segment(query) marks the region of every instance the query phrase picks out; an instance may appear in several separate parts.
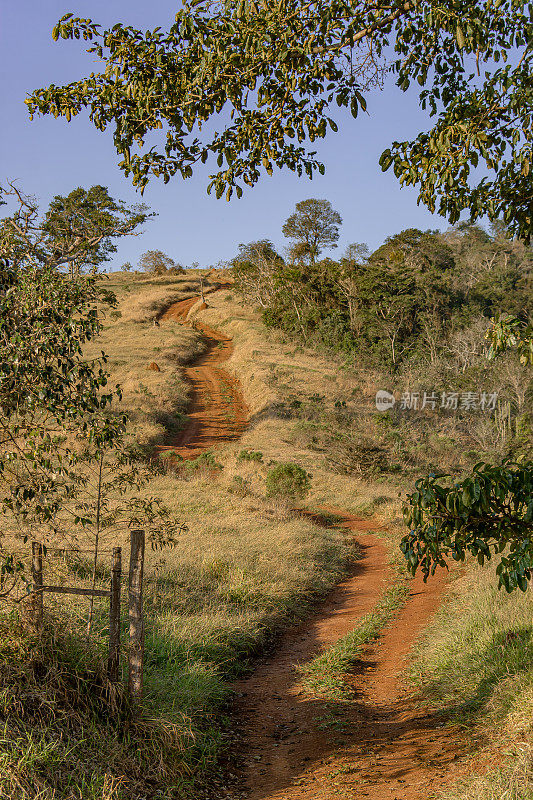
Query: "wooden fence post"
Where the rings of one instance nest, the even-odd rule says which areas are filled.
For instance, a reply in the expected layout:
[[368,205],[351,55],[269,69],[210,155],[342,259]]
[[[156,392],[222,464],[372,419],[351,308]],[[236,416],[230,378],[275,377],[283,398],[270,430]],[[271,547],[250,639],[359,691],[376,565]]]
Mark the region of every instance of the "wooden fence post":
[[107,670],[110,681],[117,682],[118,680],[120,657],[120,608],[121,586],[121,548],[116,546],[113,550],[113,565],[111,575],[110,598],[109,623],[109,649]]
[[32,544],[32,563],[31,567],[32,571],[33,593],[32,602],[32,607],[33,625],[41,633],[43,625],[43,572],[42,557],[43,551],[42,544],[34,541]]
[[135,704],[142,698],[143,678],[144,631],[142,604],[142,586],[145,540],[145,530],[132,530],[129,572],[129,665],[128,686],[130,697]]

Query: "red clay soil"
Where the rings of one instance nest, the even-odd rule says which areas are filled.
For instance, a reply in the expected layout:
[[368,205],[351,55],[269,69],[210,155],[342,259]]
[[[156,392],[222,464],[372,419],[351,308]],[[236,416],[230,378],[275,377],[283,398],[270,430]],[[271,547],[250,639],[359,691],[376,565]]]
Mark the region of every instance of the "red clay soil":
[[409,650],[437,607],[443,587],[443,578],[437,576],[425,586],[420,578],[413,580],[407,603],[376,643],[368,647],[349,679],[355,694],[352,700],[337,706],[303,690],[297,666],[305,663],[355,627],[360,619],[374,607],[390,578],[386,549],[379,539],[364,532],[376,525],[336,511],[343,519],[342,526],[355,533],[362,555],[350,577],[341,583],[314,617],[285,635],[274,656],[261,663],[252,676],[238,683],[235,712],[242,748],[240,793],[252,800],[336,800],[340,797],[376,800],[426,800],[453,770],[453,763],[464,748],[459,742],[458,732],[444,727],[442,719],[426,711],[402,679]]
[[[444,726],[442,719],[430,713],[408,688],[403,678],[410,649],[438,606],[445,581],[439,572],[426,586],[419,577],[413,580],[407,603],[375,643],[369,646],[349,677],[354,693],[354,699],[336,706],[304,691],[296,665],[305,663],[354,628],[360,619],[377,604],[390,579],[386,549],[381,540],[367,531],[376,529],[376,524],[336,511],[347,531],[354,534],[362,555],[349,578],[340,583],[315,615],[283,637],[274,655],[261,662],[251,676],[236,685],[235,722],[241,747],[235,762],[239,764],[237,795],[252,800],[336,800],[340,797],[376,800],[425,800],[454,772],[454,763],[465,748],[457,731]],[[239,438],[246,426],[247,409],[237,380],[219,366],[232,355],[232,339],[196,320],[194,326],[204,334],[209,346],[203,355],[184,372],[192,387],[191,424],[160,450],[169,449],[188,459],[208,449]],[[172,305],[160,321],[185,323],[189,311],[199,298],[195,297]]]
[[[205,352],[190,366],[184,369],[184,375],[191,386],[191,402],[188,414],[191,421],[185,429],[169,439],[166,445],[157,448],[159,452],[169,450],[184,458],[194,458],[202,452],[239,438],[246,428],[248,410],[237,380],[219,366],[230,358],[233,348],[231,338],[222,333],[196,320],[193,325],[205,338],[207,345]],[[193,305],[200,301],[198,296],[174,304],[160,317],[160,322],[173,322],[186,323],[188,314]]]

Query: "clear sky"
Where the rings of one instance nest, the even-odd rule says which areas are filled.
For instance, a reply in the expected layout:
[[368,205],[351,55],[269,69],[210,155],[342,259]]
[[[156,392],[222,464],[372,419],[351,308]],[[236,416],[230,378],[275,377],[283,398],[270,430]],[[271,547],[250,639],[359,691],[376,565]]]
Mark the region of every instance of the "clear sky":
[[[284,170],[264,177],[254,189],[245,189],[242,199],[233,198],[229,203],[206,194],[207,168],[185,181],[176,176],[168,185],[152,180],[142,198],[158,216],[147,224],[142,236],[123,240],[109,269],[118,268],[125,260],[136,264],[140,254],[148,249],[161,249],[186,267],[196,260],[203,267],[233,257],[239,243],[269,237],[280,249],[288,243],[281,234],[282,225],[298,201],[311,197],[328,199],[343,218],[338,254],[351,241],[365,242],[374,250],[386,237],[408,227],[446,229],[447,221],[416,205],[416,191],[408,188],[401,189],[392,172],[382,173],[378,164],[379,155],[393,140],[409,138],[428,126],[428,116],[418,108],[416,93],[405,95],[390,82],[383,91],[371,95],[368,114],[353,120],[347,112],[337,116],[340,132],[313,146],[326,165],[326,176],[317,176],[311,181]],[[142,199],[118,168],[111,132],[96,132],[84,113],[69,123],[46,116],[30,120],[23,100],[28,92],[51,83],[58,85],[72,81],[97,69],[93,56],[86,54],[82,42],[52,41],[51,30],[61,15],[70,12],[107,26],[119,21],[144,29],[171,25],[178,5],[170,0],[11,0],[0,0],[1,99],[2,103],[0,182],[13,178],[26,193],[37,197],[44,206],[54,194],[66,194],[77,186],[106,185],[113,196],[134,204]]]

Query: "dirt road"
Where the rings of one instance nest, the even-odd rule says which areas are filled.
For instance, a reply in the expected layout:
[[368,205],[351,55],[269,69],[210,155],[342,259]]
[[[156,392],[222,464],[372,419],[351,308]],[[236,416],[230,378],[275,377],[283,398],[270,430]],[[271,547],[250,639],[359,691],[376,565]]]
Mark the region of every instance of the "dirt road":
[[[343,518],[341,525],[356,538],[363,555],[349,578],[342,582],[312,618],[286,633],[274,655],[261,662],[250,677],[236,685],[237,697],[234,712],[238,735],[242,745],[235,762],[240,773],[235,797],[247,796],[250,800],[336,800],[340,797],[376,800],[426,800],[454,768],[453,763],[463,748],[458,733],[444,726],[442,719],[424,711],[419,699],[409,692],[403,678],[408,652],[438,606],[444,583],[441,573],[426,585],[419,579],[414,579],[406,605],[375,644],[369,647],[350,677],[355,699],[339,708],[303,691],[296,665],[304,663],[352,629],[361,617],[376,605],[390,577],[385,547],[379,538],[368,533],[376,524],[336,511]],[[195,327],[203,333],[209,345],[205,353],[184,372],[192,386],[191,424],[166,446],[187,459],[225,442],[238,439],[246,427],[247,409],[238,382],[219,366],[231,356],[232,342],[224,334],[196,321]],[[174,304],[160,320],[184,322],[198,297]]]
[[[221,332],[217,331],[202,323],[195,321],[195,328],[202,333],[207,343],[206,351],[190,366],[184,369],[184,374],[191,386],[191,402],[188,414],[191,422],[185,429],[177,434],[165,445],[158,448],[159,452],[170,450],[185,458],[193,458],[202,452],[239,438],[246,428],[248,410],[238,383],[221,365],[228,360],[232,352],[232,343],[230,338]],[[160,317],[160,322],[176,321],[185,324],[188,312],[200,298],[194,297],[174,304]]]
[[365,532],[373,524],[344,514],[342,526],[355,534],[363,555],[353,574],[340,585],[312,619],[286,634],[274,656],[264,661],[249,678],[240,682],[235,710],[243,743],[241,774],[246,796],[251,800],[336,800],[340,798],[368,798],[372,800],[426,800],[451,769],[459,747],[457,732],[444,727],[442,719],[423,710],[418,699],[410,694],[402,678],[408,654],[418,635],[437,607],[443,586],[442,577],[425,586],[420,578],[413,581],[407,604],[377,643],[368,648],[350,677],[355,699],[341,705],[323,701],[303,689],[297,668],[354,628],[360,618],[374,607],[390,576],[385,548],[378,538]]

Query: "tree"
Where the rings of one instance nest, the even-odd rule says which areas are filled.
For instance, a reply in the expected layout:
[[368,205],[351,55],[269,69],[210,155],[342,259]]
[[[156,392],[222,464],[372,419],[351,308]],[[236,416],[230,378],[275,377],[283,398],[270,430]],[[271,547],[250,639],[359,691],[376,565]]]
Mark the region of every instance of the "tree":
[[329,201],[325,200],[309,199],[297,203],[295,213],[290,216],[284,224],[282,230],[284,237],[295,240],[297,258],[308,254],[311,264],[315,264],[317,258],[323,248],[336,248],[339,235],[338,226],[342,224],[341,216],[332,207]]
[[313,253],[308,243],[304,241],[296,241],[286,249],[287,258],[290,263],[302,265],[305,264],[313,264]]
[[[517,588],[525,592],[533,574],[533,461],[525,459],[517,463],[508,460],[496,465],[479,462],[470,475],[460,480],[445,474],[433,474],[416,482],[414,492],[407,496],[404,511],[404,520],[411,530],[403,538],[400,546],[412,574],[420,568],[425,580],[436,571],[437,567],[448,567],[447,558],[463,561],[469,552],[482,565],[493,557],[499,558],[496,570],[499,588],[503,587],[509,592]],[[517,350],[523,365],[533,364],[533,330],[508,315],[494,325],[488,336],[491,343],[489,357],[493,358],[508,350]]]
[[369,249],[367,243],[361,243],[355,242],[348,245],[344,254],[343,259],[350,262],[358,263],[366,259],[369,254]]
[[[486,214],[490,220],[503,219],[511,233],[529,243],[533,230],[530,171],[533,152],[533,47],[533,20],[527,0],[472,0],[347,3],[342,0],[288,0],[257,6],[254,0],[214,4],[201,0],[180,10],[167,34],[158,29],[144,33],[119,24],[103,32],[90,20],[64,16],[53,31],[54,38],[95,40],[89,49],[105,63],[105,71],[67,86],[39,89],[27,101],[29,112],[71,117],[86,107],[99,130],[114,124],[114,140],[124,172],[142,189],[152,175],[191,177],[195,165],[214,155],[219,170],[210,176],[217,197],[242,196],[242,184],[255,185],[262,172],[285,166],[301,174],[325,169],[304,145],[338,128],[331,116],[330,106],[349,107],[354,116],[366,108],[365,92],[380,79],[381,58],[387,46],[397,55],[390,68],[400,90],[406,91],[415,80],[420,86],[420,103],[435,118],[433,126],[410,142],[396,142],[380,156],[382,170],[392,168],[402,184],[419,186],[419,201],[456,223],[465,209],[473,222]],[[510,317],[496,324],[491,338],[494,352],[510,344],[519,349],[523,361],[533,354],[533,334],[529,321]],[[165,147],[142,152],[147,133],[165,128]],[[206,138],[204,123],[224,110],[228,123]],[[508,482],[509,503],[520,502],[519,484]],[[432,521],[428,522],[428,540],[421,527],[422,547],[431,549]],[[467,529],[467,520],[457,515],[454,524],[458,533]],[[505,483],[505,467],[495,467]],[[141,154],[131,151],[138,144]],[[490,479],[497,485],[497,472]]]
[[[166,509],[151,498],[147,500],[131,491],[146,482],[148,472],[127,440],[126,418],[110,408],[111,400],[120,398],[120,389],[107,390],[106,356],[89,361],[84,354],[84,344],[98,335],[102,324],[100,307],[117,303],[113,295],[100,286],[101,276],[64,275],[46,248],[47,234],[37,225],[38,211],[35,201],[26,201],[20,192],[21,204],[17,214],[1,222],[0,233],[0,509],[14,515],[26,537],[35,526],[41,539],[50,533],[75,540],[79,526],[96,530],[95,553],[101,531],[122,516],[133,522],[145,521],[152,529],[154,541],[168,541],[175,526]],[[9,554],[0,563],[0,596],[3,592],[4,567],[10,568]],[[96,492],[91,496],[91,468],[97,466]],[[80,254],[87,251],[82,234],[78,243]],[[108,498],[106,489],[114,494]]]
[[105,356],[93,362],[84,360],[82,349],[85,342],[98,334],[100,327],[96,302],[114,299],[99,289],[94,278],[68,280],[51,267],[29,263],[15,265],[3,257],[1,264],[0,283],[0,479],[2,486],[0,505],[16,514],[42,521],[53,519],[64,501],[71,493],[77,454],[70,446],[61,452],[69,436],[82,436],[85,441],[100,447],[113,442],[120,432],[123,420],[101,415],[112,400],[113,392],[106,392]]
[[281,258],[277,252],[273,243],[268,238],[247,243],[240,243],[238,247],[238,255],[232,260],[232,265],[243,263],[252,262],[259,259],[266,261],[280,261]]
[[[209,177],[218,197],[242,192],[242,184],[254,185],[263,173],[284,166],[301,174],[325,170],[306,145],[338,129],[331,108],[349,107],[353,116],[366,109],[366,93],[384,78],[384,48],[395,57],[387,71],[404,92],[415,82],[419,83],[421,104],[434,119],[434,125],[410,142],[395,142],[380,158],[383,170],[392,167],[400,182],[419,186],[419,201],[455,222],[466,208],[474,220],[487,214],[492,220],[502,216],[516,235],[530,237],[532,225],[530,164],[532,159],[533,22],[527,0],[472,0],[347,3],[342,0],[283,0],[273,5],[252,1],[215,4],[200,0],[179,10],[169,30],[140,31],[119,23],[105,31],[90,20],[64,15],[53,30],[54,39],[85,39],[106,69],[65,86],[51,86],[35,91],[26,101],[30,112],[72,118],[85,108],[99,131],[112,126],[121,169],[142,189],[151,176],[162,176],[165,182],[177,173],[190,178],[196,165],[215,157],[218,169]],[[223,110],[228,121],[222,129],[203,124]],[[164,129],[164,146],[154,146],[152,132]]]
[[175,262],[171,257],[159,250],[149,250],[142,255],[139,261],[139,267],[146,272],[156,275],[161,275],[170,270],[174,272],[179,271],[183,272],[183,267]]
[[496,570],[500,586],[509,591],[518,588],[525,592],[533,573],[533,464],[529,462],[515,464],[508,462],[497,466],[481,463],[475,466],[471,475],[459,482],[446,475],[431,475],[416,482],[416,491],[408,496],[404,517],[410,531],[402,540],[401,547],[412,574],[420,568],[425,579],[439,567],[447,567],[447,558],[464,562],[467,552],[476,557],[480,564],[494,557],[500,557]]
[[520,363],[533,366],[533,323],[529,322],[525,322],[511,315],[502,315],[495,323],[489,333],[490,347],[490,355],[493,357],[509,350],[517,351],[519,355]]
[[88,268],[93,275],[103,262],[110,260],[111,255],[117,251],[116,239],[129,235],[139,235],[138,227],[155,214],[148,214],[146,206],[136,205],[129,207],[123,202],[111,198],[106,187],[96,185],[87,190],[80,187],[76,188],[65,197],[58,195],[53,198],[41,224],[41,230],[45,236],[45,246],[52,252],[57,264],[61,258],[67,267],[70,275],[79,274]]
[[283,265],[283,260],[276,251],[273,244],[270,240],[264,239],[244,244],[239,244],[239,253],[230,263],[232,268],[236,287],[249,301],[256,303],[263,308],[267,308],[276,290],[279,270]]
[[41,218],[36,201],[24,195],[13,182],[6,188],[0,187],[0,193],[16,202],[17,206],[13,214],[0,220],[0,252],[7,254],[14,265],[30,262],[58,270],[66,269],[71,277],[81,275],[87,268],[93,276],[101,264],[108,260],[117,249],[115,240],[128,235],[139,235],[138,227],[155,214],[148,213],[146,205],[126,206],[123,202],[113,200],[105,187],[95,186],[87,190],[78,187],[65,197],[58,195],[53,198],[48,209]]
[[351,330],[355,335],[360,335],[361,331],[361,321],[359,313],[360,305],[358,286],[358,277],[361,267],[366,264],[369,253],[369,249],[367,243],[351,243],[347,248],[340,264],[340,268],[335,281],[340,292],[347,302]]

